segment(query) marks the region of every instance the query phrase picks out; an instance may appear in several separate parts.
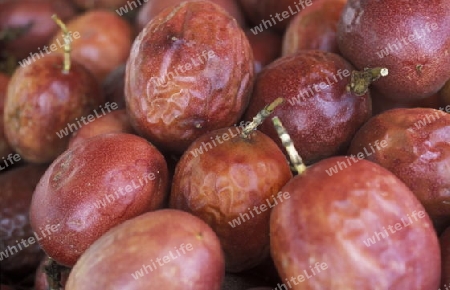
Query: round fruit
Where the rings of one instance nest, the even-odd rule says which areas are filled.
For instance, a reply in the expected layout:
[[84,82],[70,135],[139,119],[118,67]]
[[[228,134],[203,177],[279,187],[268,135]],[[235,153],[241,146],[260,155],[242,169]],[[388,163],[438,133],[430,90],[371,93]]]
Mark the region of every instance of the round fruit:
[[337,24],[338,24],[342,11],[347,1],[348,0],[316,0],[311,7],[298,13],[290,23],[284,35],[282,50],[282,54],[285,55],[291,54],[303,49],[316,49],[335,53],[339,53],[336,37]]
[[167,185],[168,175],[166,162],[160,152],[144,139],[135,135],[120,133],[113,133],[98,136],[88,139],[70,148],[58,157],[49,167],[36,188],[31,205],[30,212],[31,225],[35,231],[50,228],[46,236],[39,241],[40,245],[47,254],[60,264],[69,267],[73,266],[82,253],[96,240],[108,230],[126,220],[146,212],[160,208],[167,192]]
[[[128,133],[132,134],[133,130],[129,122],[128,117],[125,110],[117,110],[106,115],[82,127],[72,135],[69,143],[69,147],[84,141],[84,140],[100,135],[110,133]],[[116,110],[118,108],[117,103],[112,103],[111,107],[115,106]]]
[[6,39],[6,50],[20,60],[26,58],[35,60],[41,58],[42,54],[40,54],[48,51],[47,43],[59,28],[51,18],[52,14],[57,14],[62,20],[67,21],[75,15],[76,11],[70,0],[21,0],[19,1],[0,1],[0,32],[5,33]]
[[[132,25],[113,12],[102,10],[91,10],[80,15],[68,22],[66,26],[69,31],[73,32],[73,36],[71,44],[72,48],[71,53],[72,58],[82,64],[93,73],[100,82],[111,72],[118,66],[126,62],[129,55],[133,37]],[[60,30],[54,36],[50,44],[61,43],[65,42]],[[64,52],[64,47],[58,44],[57,52]]]
[[250,45],[244,33],[233,18],[219,6],[208,1],[187,1],[175,7],[167,8],[151,20],[135,40],[126,68],[125,92],[127,111],[134,129],[162,150],[180,154],[197,138],[209,131],[230,126],[236,123],[243,113],[248,103],[254,77],[253,57]]
[[48,55],[25,67],[18,68],[13,75],[9,83],[7,96],[4,111],[4,126],[7,139],[14,150],[22,156],[26,161],[38,163],[47,163],[52,161],[66,149],[69,141],[65,136],[70,135],[79,118],[87,116],[93,109],[97,109],[103,101],[103,95],[97,82],[90,72],[77,62],[72,60],[69,72],[63,71],[64,56],[59,54]]
[[[365,160],[350,161],[349,157],[333,157],[321,161],[311,166],[287,183],[282,190],[290,193],[290,199],[274,208],[270,222],[271,252],[283,283],[287,289],[334,289],[339,290],[360,289],[437,289],[439,285],[441,264],[439,244],[430,219],[423,207],[411,191],[400,180],[387,170],[376,164]],[[349,167],[330,175],[330,169],[350,162]]]
[[[153,0],[143,5],[142,9],[140,9],[136,18],[136,24],[138,31],[142,31],[149,21],[156,17],[159,13],[168,7],[173,7],[177,5],[186,0]],[[245,27],[245,20],[239,6],[236,2],[236,0],[208,0],[211,2],[216,4],[220,6],[228,12],[237,22],[241,27]],[[187,0],[190,1],[196,1],[194,0]]]
[[45,167],[34,165],[26,165],[26,166],[13,169],[10,171],[0,174],[0,244],[0,266],[2,270],[2,275],[5,274],[11,278],[15,277],[22,278],[35,269],[43,255],[37,240],[39,238],[30,226],[29,215],[29,209],[34,189],[45,171]]
[[4,133],[4,104],[6,97],[7,93],[7,89],[10,78],[6,75],[2,73],[0,73],[0,157],[4,157],[11,153],[13,153],[12,149],[8,143],[8,142]]
[[338,42],[340,50],[343,56],[359,69],[367,67],[386,67],[390,74],[373,85],[381,93],[391,99],[404,102],[412,101],[428,97],[437,92],[450,77],[450,0],[433,0],[427,1],[413,0],[409,1],[387,0],[382,1],[372,0],[348,0],[342,14],[338,29]]
[[257,265],[269,256],[269,218],[273,207],[287,199],[290,195],[280,192],[281,187],[293,176],[284,154],[278,147],[276,143],[264,134],[258,131],[251,132],[248,136],[242,135],[241,128],[233,127],[209,132],[193,142],[184,154],[177,166],[173,182],[171,194],[171,207],[189,212],[199,217],[211,226],[218,236],[225,254],[226,267],[229,272],[238,272],[249,269]]
[[386,111],[370,119],[355,135],[349,150],[350,154],[356,155],[362,152],[368,152],[366,156],[367,160],[377,163],[393,173],[408,186],[422,203],[430,216],[434,219],[445,219],[450,223],[450,115],[442,111],[428,108],[407,108]]
[[138,290],[157,289],[174,290],[185,289],[208,290],[220,290],[224,275],[224,260],[219,241],[213,231],[201,220],[185,212],[166,209],[147,213],[127,221],[110,230],[99,239],[85,252],[72,270],[66,285],[66,290],[91,289],[131,289]]
[[[354,134],[371,116],[371,100],[368,93],[361,96],[357,96],[347,90],[353,68],[346,60],[336,54],[322,51],[310,50],[304,50],[297,53],[280,58],[266,67],[257,77],[251,102],[245,116],[246,120],[251,120],[258,110],[278,97],[286,99],[285,103],[276,108],[274,112],[284,123],[305,163],[309,164],[324,158],[341,153],[345,153]],[[280,148],[284,149],[275,130],[269,122],[264,122],[259,129],[278,143]]]

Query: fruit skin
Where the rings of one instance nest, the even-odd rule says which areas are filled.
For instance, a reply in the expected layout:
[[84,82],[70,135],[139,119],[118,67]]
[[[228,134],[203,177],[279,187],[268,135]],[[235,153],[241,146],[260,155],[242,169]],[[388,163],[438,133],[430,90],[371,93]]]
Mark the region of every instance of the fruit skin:
[[[283,282],[303,273],[304,281],[294,285],[290,280],[293,289],[437,289],[439,285],[441,264],[439,244],[431,222],[423,207],[411,191],[394,175],[380,166],[364,159],[330,176],[325,171],[339,162],[346,163],[348,159],[344,157],[333,157],[321,161],[311,166],[301,175],[295,177],[281,189],[291,193],[291,199],[274,208],[271,217],[271,253]],[[386,236],[368,247],[365,242],[379,232],[401,222],[401,229]],[[313,276],[310,266],[314,267],[318,261],[321,270]],[[408,214],[413,222],[406,226],[401,219],[408,221]],[[306,278],[304,271],[314,277]],[[328,267],[321,267],[323,262]],[[416,219],[412,218],[415,211]]]
[[433,108],[438,109],[440,106],[440,99],[438,93],[426,98],[416,101],[406,103],[393,100],[386,98],[375,89],[370,89],[372,101],[373,116],[378,114],[391,109],[402,108],[418,108],[416,107],[425,108]]
[[[219,241],[213,231],[201,220],[190,214],[181,211],[165,209],[140,215],[112,229],[95,242],[83,255],[72,270],[66,285],[66,290],[85,289],[160,289],[175,290],[182,289],[219,290],[225,273],[224,268],[224,260]],[[136,280],[132,275],[147,265],[153,268],[142,271],[143,275]],[[157,259],[163,260],[163,265],[157,263]],[[169,263],[164,257],[169,255]],[[185,250],[180,250],[183,243]]]
[[8,142],[4,133],[4,122],[3,118],[4,114],[4,103],[6,98],[7,88],[10,78],[6,75],[2,73],[0,73],[0,157],[5,157],[9,154],[14,152],[8,143]]
[[[121,7],[128,6],[127,4],[129,0],[72,0],[76,5],[84,9],[104,8],[105,9],[117,9]],[[134,0],[137,5],[139,1]],[[142,3],[146,1],[147,0],[139,0],[143,2]]]
[[[126,104],[132,125],[135,130],[162,150],[180,154],[197,138],[209,131],[233,125],[239,120],[248,103],[254,78],[253,56],[250,45],[243,31],[231,17],[219,6],[208,1],[184,2],[175,8],[167,8],[147,24],[135,41],[126,67],[125,92]],[[184,72],[178,72],[177,67],[187,68]]]
[[319,1],[315,0],[310,8],[302,11],[293,18],[286,30],[284,35],[282,49],[282,55],[286,55],[297,52],[302,49],[314,49],[337,53],[339,54],[339,50],[336,38],[336,32],[341,13],[347,1],[348,0],[323,0]]
[[259,73],[262,69],[264,67],[276,59],[281,56],[281,48],[282,38],[277,34],[269,30],[264,31],[255,35],[251,30],[246,30],[246,35],[252,48],[254,58],[255,70],[255,74]]
[[450,113],[450,109],[448,109],[447,106],[450,106],[450,80],[448,81],[447,81],[443,88],[440,90],[439,94],[442,105],[446,107],[445,109],[447,113]]
[[52,161],[67,148],[69,138],[60,138],[56,133],[63,129],[78,118],[89,115],[91,111],[104,102],[104,96],[98,83],[89,71],[76,61],[72,61],[69,73],[63,73],[63,55],[53,53],[42,58],[25,67],[18,68],[12,76],[8,86],[7,98],[5,102],[4,117],[5,134],[11,146],[18,153],[27,161],[35,163],[47,163]]
[[0,31],[9,28],[18,28],[27,26],[28,24],[32,24],[29,30],[15,40],[6,43],[5,48],[8,53],[13,55],[20,60],[27,58],[36,53],[39,55],[34,58],[40,58],[40,50],[45,54],[44,47],[52,37],[54,33],[58,30],[58,26],[51,18],[52,14],[56,14],[64,21],[68,21],[76,14],[76,10],[70,0],[22,0],[18,1],[1,1],[0,6]]
[[406,184],[422,203],[432,219],[444,219],[450,222],[450,209],[447,204],[450,200],[449,192],[450,188],[450,115],[438,110],[427,108],[410,108],[389,110],[370,119],[356,134],[349,149],[349,154],[355,155],[359,152],[364,152],[364,147],[369,150],[369,143],[373,144],[376,140],[388,142],[386,146],[379,146],[374,153],[366,157],[369,161],[377,163],[393,173]]
[[[298,12],[298,8],[294,5],[297,4],[301,11],[303,11],[311,6],[315,0],[295,1],[297,0],[239,0],[244,12],[254,25],[260,25],[263,20],[268,21],[274,17],[275,25],[273,25],[273,29],[274,29],[280,33],[283,32]],[[289,17],[285,19],[281,16],[284,11],[288,12]],[[276,20],[276,13],[280,14],[278,17],[283,21]],[[290,12],[289,7],[290,7],[292,12]]]
[[387,0],[383,1],[365,0],[348,0],[347,4],[343,11],[338,28],[338,42],[340,50],[343,56],[359,69],[367,67],[387,67],[390,75],[379,80],[372,85],[384,95],[394,100],[406,102],[425,98],[437,92],[449,78],[450,72],[450,21],[450,0],[433,0],[425,2],[417,0],[407,1]]
[[447,290],[448,287],[450,287],[450,228],[449,226],[440,237],[441,253],[442,263],[442,267],[441,288],[443,290]]
[[[259,264],[269,256],[269,221],[271,209],[279,202],[283,201],[286,197],[281,194],[281,201],[277,197],[281,188],[293,176],[284,154],[270,138],[258,131],[254,131],[247,139],[239,135],[240,128],[232,127],[217,130],[206,134],[194,141],[182,157],[176,168],[170,198],[170,207],[186,211],[191,213],[205,221],[215,231],[219,238],[225,254],[226,268],[228,272],[240,272],[251,268]],[[213,147],[212,138],[228,135],[228,141],[223,137],[223,143]],[[208,147],[205,143],[211,145],[212,149],[194,157],[195,149]],[[265,204],[266,210],[259,213],[248,210]],[[234,223],[241,215],[247,214],[247,220],[242,221],[239,226]]]
[[125,77],[125,73],[126,63],[120,65],[107,76],[102,83],[103,91],[104,91],[106,100],[108,101],[117,103],[119,109],[126,109],[125,102],[125,95],[124,89]]
[[[350,80],[350,74],[353,68],[348,62],[337,54],[314,50],[306,50],[282,57],[265,67],[256,80],[252,97],[244,119],[251,120],[256,113],[267,104],[272,102],[279,97],[285,98],[285,102],[276,108],[273,115],[279,117],[289,133],[300,155],[306,164],[310,164],[324,158],[341,153],[345,153],[354,134],[371,117],[371,99],[369,93],[358,97],[346,91],[346,87]],[[259,127],[261,131],[273,139],[284,150],[278,135],[270,122],[265,122]],[[323,82],[326,88],[322,89],[318,86]]]
[[[0,246],[1,258],[0,265],[2,278],[4,274],[11,279],[12,277],[22,278],[35,269],[39,262],[43,254],[37,242],[29,221],[29,208],[34,190],[42,175],[44,174],[46,167],[39,165],[25,165],[25,166],[13,169],[0,175]],[[16,245],[24,239],[27,246],[26,248],[24,244]],[[27,240],[31,237],[35,238],[33,244]],[[9,257],[3,256],[5,250]],[[12,247],[16,248],[17,253]],[[12,248],[9,251],[8,246]]]
[[[102,82],[108,74],[121,64],[126,62],[130,52],[134,32],[131,24],[119,16],[115,12],[98,9],[94,9],[77,16],[70,21],[66,23],[67,30],[74,33],[71,44],[71,58],[81,63],[95,75],[99,82]],[[60,29],[54,36],[50,44],[65,43]],[[64,45],[57,45],[57,52],[63,53],[64,49]],[[79,37],[76,37],[75,32],[78,32]]]
[[38,184],[34,193],[30,211],[31,224],[34,230],[47,225],[57,225],[57,230],[50,235],[40,241],[40,245],[47,254],[60,264],[70,267],[74,265],[78,258],[91,244],[112,227],[126,220],[146,212],[160,208],[167,192],[167,185],[168,175],[166,162],[160,152],[144,139],[135,135],[120,133],[112,133],[91,138],[70,148],[59,156],[50,166]]
[[[87,139],[100,135],[110,133],[125,133],[134,134],[133,130],[129,122],[128,117],[125,110],[118,110],[110,113],[98,119],[96,119],[92,122],[82,127],[73,134],[71,138],[69,143],[69,147],[73,146]],[[115,107],[117,109],[117,103]]]
[[[136,18],[135,23],[138,31],[142,31],[148,22],[157,16],[160,12],[169,7],[173,7],[177,5],[186,0],[156,0],[152,0],[143,5],[142,9],[140,9]],[[227,11],[237,22],[241,27],[245,27],[245,20],[239,6],[235,0],[210,0],[210,2],[217,4]],[[194,0],[187,0],[188,1],[196,1]]]

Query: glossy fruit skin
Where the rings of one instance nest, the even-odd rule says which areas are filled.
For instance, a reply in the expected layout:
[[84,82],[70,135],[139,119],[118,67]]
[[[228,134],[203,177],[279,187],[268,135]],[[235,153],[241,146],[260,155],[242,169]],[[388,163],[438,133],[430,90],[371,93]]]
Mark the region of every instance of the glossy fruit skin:
[[[135,290],[154,289],[176,290],[181,289],[219,290],[225,273],[224,268],[224,260],[219,241],[211,228],[201,220],[190,214],[180,211],[167,209],[143,214],[124,223],[112,229],[95,242],[83,255],[72,270],[66,285],[66,290],[89,289],[131,289]],[[142,272],[143,276],[136,279],[131,275],[146,265],[152,266],[152,260],[154,267]],[[170,260],[161,266],[155,261],[171,252]],[[186,246],[184,252],[180,249],[182,244]],[[97,279],[92,279],[93,274]],[[190,243],[190,251],[188,247]]]
[[[236,123],[242,115],[248,103],[254,78],[254,67],[252,51],[244,32],[230,16],[219,6],[208,1],[195,1],[193,2],[184,2],[175,8],[168,8],[151,20],[135,40],[126,68],[125,90],[126,106],[134,129],[162,150],[180,154],[197,138],[209,131],[230,126]],[[179,72],[177,67],[187,68]]]
[[386,67],[389,71],[389,75],[372,84],[386,97],[399,101],[412,101],[428,97],[437,92],[449,78],[450,74],[450,20],[450,2],[446,0],[434,0],[425,2],[417,0],[408,1],[386,0],[382,1],[368,0],[348,0],[340,21],[338,29],[338,42],[340,50],[343,56],[359,69],[367,67]]
[[104,101],[104,96],[98,83],[89,71],[76,61],[72,61],[70,70],[67,74],[63,72],[64,55],[52,54],[44,57],[26,66],[17,69],[9,82],[4,114],[5,134],[11,146],[24,160],[35,163],[47,163],[52,161],[67,148],[69,138],[60,138],[56,133],[67,127],[69,123],[74,123],[76,119],[90,114],[93,109],[97,109]]
[[444,287],[450,287],[450,228],[449,226],[440,237],[441,254],[442,262],[441,289],[444,290],[448,290]]
[[4,104],[6,97],[8,84],[10,79],[10,77],[2,73],[0,73],[0,157],[5,157],[9,154],[14,152],[8,142],[4,133],[4,122],[3,118],[4,112]]
[[[259,131],[254,131],[248,138],[240,137],[240,127],[232,127],[217,130],[206,134],[194,141],[182,157],[176,168],[171,193],[170,207],[186,211],[199,217],[212,227],[218,236],[224,249],[227,272],[240,272],[251,268],[262,262],[269,254],[269,219],[271,210],[279,201],[274,201],[281,188],[292,176],[290,169],[284,154],[271,139]],[[234,220],[240,217],[241,213],[247,215],[248,220],[239,225],[234,224]],[[227,135],[229,138],[228,142],[223,136],[223,144],[213,143],[212,138]],[[266,203],[266,210],[259,213],[248,210]],[[209,149],[208,145],[214,147],[194,158],[195,151],[199,148]]]
[[370,119],[356,134],[349,149],[349,154],[356,154],[364,151],[364,147],[369,148],[369,143],[374,144],[376,140],[388,142],[386,146],[379,146],[372,155],[367,156],[367,160],[377,163],[393,173],[406,184],[422,203],[432,219],[445,219],[450,223],[450,207],[446,204],[450,202],[450,115],[438,110],[427,108],[392,109]]
[[[73,33],[78,32],[79,37],[73,36],[71,44],[71,58],[81,63],[95,75],[99,82],[102,82],[108,74],[121,64],[126,62],[129,55],[134,34],[131,24],[114,12],[100,9],[94,9],[77,16],[70,21],[66,23],[67,29]],[[63,43],[64,39],[60,29],[54,36],[50,43],[58,44],[56,52],[63,52],[65,47],[57,43]]]
[[168,183],[168,175],[166,162],[160,152],[144,139],[135,135],[120,133],[102,135],[88,139],[70,148],[58,157],[50,166],[38,184],[34,193],[30,211],[31,224],[34,230],[47,225],[54,225],[57,230],[40,241],[40,245],[47,254],[60,264],[71,267],[88,247],[109,229],[126,220],[149,211],[159,209],[167,193]]
[[5,47],[7,52],[16,57],[20,61],[24,58],[30,57],[31,53],[39,53],[39,51],[44,51],[44,47],[52,37],[54,33],[58,30],[58,26],[51,18],[52,14],[56,14],[64,21],[68,21],[76,14],[76,10],[70,0],[24,0],[16,1],[1,1],[5,3],[0,3],[0,31],[9,28],[17,28],[24,27],[30,24],[32,25],[27,32],[18,38],[7,43]]
[[298,13],[289,24],[284,34],[283,41],[282,54],[287,55],[298,51],[302,49],[316,49],[335,53],[339,54],[339,50],[336,38],[336,32],[338,23],[343,9],[347,0],[315,0],[311,6],[311,7]]
[[[143,5],[142,9],[140,9],[136,18],[136,26],[138,31],[142,31],[148,22],[154,18],[163,10],[169,7],[173,7],[177,5],[186,0],[151,0]],[[208,0],[211,2],[217,4],[227,11],[237,22],[241,27],[245,27],[245,20],[239,6],[235,0]],[[187,0],[190,1],[197,1],[195,0]]]
[[[5,275],[10,278],[22,278],[35,269],[39,262],[43,254],[35,238],[29,219],[29,208],[34,190],[42,175],[44,174],[46,167],[38,165],[26,165],[1,174],[0,175],[0,247],[1,257],[0,266],[2,270],[2,276]],[[33,244],[27,242],[30,237],[34,238]],[[17,245],[23,238],[27,247],[23,244]],[[4,251],[8,253],[8,258],[3,255]],[[15,247],[16,251],[12,248]]]
[[[324,158],[341,153],[345,153],[354,134],[371,117],[371,101],[369,93],[358,97],[347,91],[346,87],[350,80],[350,74],[353,68],[349,63],[337,54],[314,50],[304,50],[291,55],[282,57],[267,66],[257,77],[251,101],[245,115],[245,120],[251,120],[259,110],[279,97],[285,98],[285,102],[276,108],[273,115],[278,116],[289,133],[299,153],[307,165]],[[270,122],[265,122],[259,127],[261,131],[277,142],[280,148],[284,149],[275,130]],[[323,82],[326,87],[322,89],[318,86]]]
[[[292,289],[417,289],[437,289],[440,281],[440,268],[441,264],[439,244],[431,222],[423,207],[411,191],[394,175],[380,166],[365,160],[361,160],[330,176],[327,171],[339,162],[347,163],[347,157],[333,157],[321,161],[307,168],[303,174],[295,177],[281,189],[290,192],[292,197],[274,209],[271,216],[271,253],[283,282],[303,273],[304,279],[295,286],[291,280]],[[381,232],[397,223],[401,223],[401,229],[383,236],[377,241],[374,232]],[[320,271],[313,276],[310,266],[314,267],[316,263],[320,264]],[[412,223],[404,225],[402,218],[408,223],[408,216],[412,218]],[[371,244],[367,239],[373,237],[376,244]],[[306,278],[304,271],[313,277]],[[321,267],[323,262],[328,267]]]
[[74,146],[79,143],[85,140],[99,135],[111,133],[127,133],[132,134],[134,133],[125,110],[122,109],[114,111],[100,118],[96,119],[92,122],[82,127],[74,133],[70,139],[69,147]]

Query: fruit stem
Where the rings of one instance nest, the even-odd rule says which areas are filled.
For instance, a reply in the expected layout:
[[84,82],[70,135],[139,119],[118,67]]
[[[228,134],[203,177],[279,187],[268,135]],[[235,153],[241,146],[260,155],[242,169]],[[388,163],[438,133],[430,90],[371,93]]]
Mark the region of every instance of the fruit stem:
[[50,257],[45,267],[45,271],[49,288],[47,289],[52,290],[59,290],[62,286],[60,282],[61,280],[61,273],[64,268],[65,270],[65,266],[59,265],[56,261],[51,258]]
[[351,92],[357,96],[361,96],[367,93],[369,85],[373,82],[377,80],[381,77],[384,77],[388,75],[388,68],[374,67],[376,68],[366,68],[362,71],[358,71],[354,70],[351,74],[351,81],[349,85],[347,85],[347,91]]
[[272,118],[272,121],[280,139],[288,154],[293,168],[298,174],[302,174],[306,169],[306,167],[296,149],[289,134],[288,133],[278,117],[277,116]]
[[265,119],[275,110],[275,108],[282,104],[285,100],[282,98],[278,98],[275,100],[260,111],[253,119],[251,123],[244,127],[244,128],[241,134],[242,137],[247,138],[250,133],[255,130],[258,126],[262,124]]
[[52,18],[61,29],[63,31],[64,39],[64,66],[63,71],[64,73],[68,73],[70,69],[71,65],[70,54],[71,50],[69,33],[66,26],[62,21],[55,13],[51,18]]

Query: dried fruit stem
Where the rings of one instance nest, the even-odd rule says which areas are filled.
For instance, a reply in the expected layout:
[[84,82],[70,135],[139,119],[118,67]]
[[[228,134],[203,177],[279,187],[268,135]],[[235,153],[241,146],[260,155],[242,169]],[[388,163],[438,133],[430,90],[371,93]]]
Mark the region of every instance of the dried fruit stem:
[[243,130],[241,134],[242,137],[247,138],[250,133],[255,130],[258,126],[262,124],[262,123],[275,109],[278,106],[284,102],[284,98],[277,98],[277,99],[272,102],[272,103],[268,105],[255,116],[250,124],[247,125]]
[[272,120],[275,128],[281,140],[284,147],[285,147],[288,154],[290,158],[291,163],[295,170],[298,174],[302,174],[306,169],[306,167],[297,151],[294,146],[294,145],[290,136],[287,132],[283,125],[278,117],[273,117]]
[[388,75],[388,68],[374,67],[376,68],[366,68],[362,71],[358,71],[354,70],[351,75],[351,81],[349,85],[347,85],[347,91],[351,91],[354,95],[360,96],[365,95],[368,90],[369,85],[373,82],[377,80],[381,77],[384,77]]
[[55,13],[53,16],[52,14],[52,18],[56,23],[62,30],[64,35],[64,43],[65,41],[64,48],[64,67],[63,71],[64,73],[68,73],[70,69],[71,64],[70,55],[71,50],[69,33],[66,26],[62,21]]
[[45,271],[47,279],[48,285],[49,285],[48,290],[59,290],[62,288],[61,281],[61,272],[66,271],[70,270],[70,269],[64,266],[60,265],[54,260],[50,257],[45,267]]

